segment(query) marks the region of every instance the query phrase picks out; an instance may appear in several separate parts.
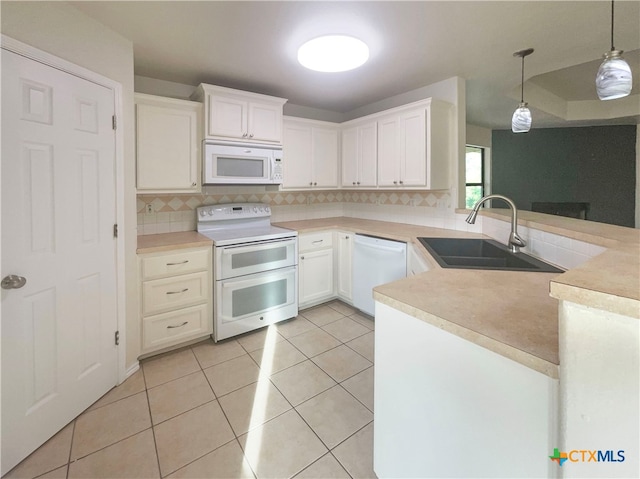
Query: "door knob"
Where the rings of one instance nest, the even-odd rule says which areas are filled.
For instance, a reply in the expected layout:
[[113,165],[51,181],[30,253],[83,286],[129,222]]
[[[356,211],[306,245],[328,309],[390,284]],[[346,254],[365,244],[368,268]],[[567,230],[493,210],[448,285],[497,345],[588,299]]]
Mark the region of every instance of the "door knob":
[[0,284],[3,289],[18,289],[22,287],[26,284],[26,278],[16,275],[9,275],[2,279]]

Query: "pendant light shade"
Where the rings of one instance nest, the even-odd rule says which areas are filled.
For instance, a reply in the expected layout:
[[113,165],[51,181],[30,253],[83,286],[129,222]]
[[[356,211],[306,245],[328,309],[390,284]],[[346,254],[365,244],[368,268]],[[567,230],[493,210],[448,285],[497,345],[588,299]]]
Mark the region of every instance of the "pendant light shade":
[[525,133],[529,131],[532,123],[532,119],[530,111],[527,106],[529,105],[523,99],[524,85],[524,58],[534,52],[534,49],[531,48],[516,52],[513,55],[522,59],[521,77],[521,100],[519,105],[512,117],[512,133]]
[[630,67],[626,61],[621,56],[623,52],[614,48],[614,1],[612,0],[611,7],[611,51],[605,53],[603,62],[600,66],[596,76],[596,88],[598,96],[600,100],[610,100],[624,97],[630,94],[632,87],[632,75]]
[[527,107],[528,104],[523,101],[515,111],[512,117],[512,132],[517,133],[524,133],[529,131],[532,123],[532,119],[530,111]]
[[596,78],[596,88],[598,96],[600,100],[610,100],[624,97],[630,94],[632,87],[632,75],[630,67],[626,61],[621,56],[621,51],[613,50],[605,54],[605,59],[599,68]]

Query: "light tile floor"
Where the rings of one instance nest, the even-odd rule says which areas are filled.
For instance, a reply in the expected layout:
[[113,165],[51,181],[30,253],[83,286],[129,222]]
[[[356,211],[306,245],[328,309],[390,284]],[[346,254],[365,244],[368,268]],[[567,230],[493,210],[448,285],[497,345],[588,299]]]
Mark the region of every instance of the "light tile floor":
[[373,391],[374,321],[345,304],[336,301],[300,312],[297,318],[215,344],[210,340],[142,361],[141,368],[124,383],[109,392],[4,477],[9,478],[284,478],[375,478],[372,465],[373,449]]

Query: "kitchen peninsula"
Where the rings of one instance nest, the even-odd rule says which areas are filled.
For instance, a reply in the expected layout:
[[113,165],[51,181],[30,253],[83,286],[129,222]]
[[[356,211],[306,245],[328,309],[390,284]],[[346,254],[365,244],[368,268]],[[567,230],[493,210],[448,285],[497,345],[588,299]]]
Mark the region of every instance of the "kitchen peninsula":
[[[603,253],[562,274],[495,271],[443,270],[420,248],[431,267],[430,271],[376,288],[376,435],[375,460],[378,477],[491,475],[497,477],[558,477],[559,466],[548,458],[556,447],[562,451],[581,448],[638,450],[638,380],[640,313],[640,231],[633,229],[521,211],[520,224],[539,234],[551,234],[560,241],[575,240],[607,248]],[[479,237],[474,233],[349,218],[329,218],[279,223],[302,233],[330,229],[365,233],[417,244],[416,236]],[[628,454],[625,463],[575,464],[563,471],[565,477],[621,477],[638,475],[638,455]],[[426,380],[429,369],[439,372],[439,390],[452,393],[448,401],[439,405]],[[492,220],[508,222],[505,210],[484,210],[483,226]],[[433,433],[437,419],[444,429],[457,433],[447,438]],[[455,441],[461,436],[467,437],[468,452],[458,448]],[[444,468],[419,469],[428,461]],[[457,407],[467,408],[467,417],[461,417]],[[501,434],[502,450],[493,440]],[[469,381],[473,388],[463,387],[462,380]],[[390,423],[393,430],[381,431]],[[432,442],[424,440],[432,432]]]

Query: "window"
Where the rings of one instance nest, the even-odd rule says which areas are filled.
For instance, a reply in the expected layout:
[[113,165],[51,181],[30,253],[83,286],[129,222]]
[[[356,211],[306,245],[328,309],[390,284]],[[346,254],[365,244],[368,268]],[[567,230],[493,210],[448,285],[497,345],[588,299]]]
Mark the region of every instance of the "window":
[[472,146],[467,145],[465,159],[466,168],[465,181],[466,189],[465,200],[466,208],[471,209],[484,195],[484,148],[480,147]]

